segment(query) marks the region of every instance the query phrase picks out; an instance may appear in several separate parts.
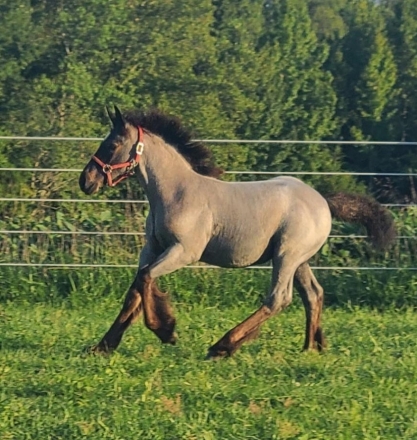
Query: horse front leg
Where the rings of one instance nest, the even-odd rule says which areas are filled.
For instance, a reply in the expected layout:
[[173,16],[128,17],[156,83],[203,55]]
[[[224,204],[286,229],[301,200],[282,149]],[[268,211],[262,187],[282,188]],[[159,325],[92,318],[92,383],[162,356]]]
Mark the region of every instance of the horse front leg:
[[197,260],[185,252],[184,247],[178,243],[169,248],[158,257],[155,262],[150,265],[143,268],[138,274],[143,286],[142,295],[145,325],[149,329],[164,343],[176,344],[177,336],[175,332],[175,327],[176,321],[173,315],[171,306],[168,300],[168,295],[161,292],[157,287],[155,280],[158,277],[173,272]]
[[143,309],[145,317],[145,324],[149,328],[165,343],[175,344],[176,339],[176,335],[174,331],[175,321],[168,299],[168,295],[160,292],[155,282],[148,277],[146,268],[139,271],[135,279],[127,294],[120,312],[114,322],[98,344],[91,349],[96,353],[108,353],[114,351],[120,343],[124,333],[139,317]]
[[[129,289],[126,296],[121,310],[110,328],[96,346],[92,347],[92,351],[96,353],[109,353],[116,349],[120,343],[124,333],[139,317],[143,308],[143,292],[146,286],[140,276],[141,270],[139,269],[134,280]],[[143,248],[140,257],[139,267],[144,266],[156,260],[156,255],[148,241]]]
[[177,338],[175,331],[176,320],[173,314],[171,305],[169,301],[168,294],[161,292],[158,288],[155,281],[149,276],[149,268],[147,267],[141,271],[140,275],[143,285],[142,295],[144,315],[145,325],[149,329],[160,339],[162,343],[168,343],[175,345]]
[[142,308],[142,300],[137,279],[135,279],[128,292],[121,310],[116,319],[99,343],[91,349],[96,353],[109,353],[116,349],[120,343],[124,333],[130,325],[131,325],[139,318]]

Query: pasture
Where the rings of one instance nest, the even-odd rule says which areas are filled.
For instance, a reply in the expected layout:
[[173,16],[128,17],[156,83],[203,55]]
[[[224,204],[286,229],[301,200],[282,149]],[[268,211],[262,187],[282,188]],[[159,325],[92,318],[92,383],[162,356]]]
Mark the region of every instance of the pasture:
[[[4,301],[0,309],[0,439],[150,439],[154,440],[201,439],[410,439],[417,438],[417,320],[411,308],[396,309],[388,306],[378,311],[367,305],[350,305],[346,296],[344,304],[326,306],[322,323],[330,345],[324,355],[300,352],[304,335],[304,312],[298,297],[287,311],[267,322],[258,339],[245,346],[231,358],[218,361],[203,361],[207,348],[223,333],[259,305],[258,282],[268,275],[255,271],[235,271],[241,275],[233,281],[225,270],[200,276],[185,270],[165,281],[178,292],[173,295],[174,310],[178,320],[179,342],[177,346],[165,346],[140,322],[128,331],[119,349],[111,356],[95,356],[84,353],[83,349],[96,341],[107,328],[119,308],[127,278],[113,278],[118,288],[100,295],[101,286],[95,286],[96,295],[82,288],[65,299],[53,297],[36,302],[31,300]],[[202,292],[198,299],[191,291],[191,278]],[[333,274],[333,282],[342,286],[346,277]],[[228,297],[240,293],[238,305]],[[216,295],[210,296],[209,286],[216,288]],[[184,280],[182,295],[179,290],[180,280]]]

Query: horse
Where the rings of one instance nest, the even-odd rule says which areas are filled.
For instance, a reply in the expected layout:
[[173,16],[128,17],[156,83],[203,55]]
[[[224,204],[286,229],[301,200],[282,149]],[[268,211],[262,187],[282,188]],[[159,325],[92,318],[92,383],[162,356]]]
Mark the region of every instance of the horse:
[[133,110],[122,113],[116,105],[113,111],[106,109],[111,123],[111,130],[84,168],[79,179],[79,185],[84,194],[91,195],[106,186],[112,187],[130,176],[136,176],[147,197],[150,207],[146,220],[145,243],[140,254],[138,269],[118,316],[98,344],[92,347],[93,353],[110,353],[118,347],[126,329],[136,321],[143,311],[145,325],[164,343],[175,344],[177,340],[175,329],[176,320],[167,294],[158,289],[156,279],[193,263],[202,262],[225,268],[240,268],[272,261],[272,274],[269,292],[259,308],[247,318],[230,330],[208,349],[206,359],[213,359],[231,356],[243,343],[256,337],[263,323],[286,308],[292,301],[294,284],[305,308],[306,325],[303,349],[323,351],[326,343],[321,324],[324,291],[309,266],[308,260],[317,253],[329,236],[333,217],[339,220],[363,225],[374,247],[386,250],[397,236],[392,216],[387,209],[369,196],[346,193],[332,193],[325,196],[295,177],[282,176],[263,181],[247,182],[228,182],[219,179],[222,170],[216,167],[210,149],[194,139],[178,118],[155,109],[144,112]]

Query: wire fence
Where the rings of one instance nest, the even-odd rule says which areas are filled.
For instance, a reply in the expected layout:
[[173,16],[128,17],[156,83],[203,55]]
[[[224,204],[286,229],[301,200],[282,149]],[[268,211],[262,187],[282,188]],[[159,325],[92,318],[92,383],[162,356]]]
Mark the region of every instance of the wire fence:
[[[195,139],[192,141],[205,143],[218,144],[277,144],[320,145],[375,145],[398,146],[417,146],[417,142],[385,141],[353,141],[331,140],[278,140],[256,139],[249,140],[239,139]],[[81,142],[93,142],[102,141],[104,137],[75,137],[41,136],[0,136],[0,140],[16,140],[39,141],[49,141],[54,142],[58,141]]]
[[[45,198],[22,198],[16,197],[4,198],[0,197],[0,202],[41,202],[48,203],[46,202],[55,203],[98,203],[121,204],[149,204],[148,200],[126,200],[104,199],[85,199]],[[382,206],[393,208],[413,208],[417,207],[417,204],[382,204]]]
[[[269,144],[276,145],[289,144],[308,145],[317,144],[321,145],[402,146],[417,146],[417,142],[365,141],[341,141],[293,140],[269,140],[259,139],[255,140],[229,139],[196,139],[198,141],[210,144]],[[377,172],[289,171],[227,170],[224,174],[237,175],[255,175],[276,176],[283,175],[362,176],[405,177],[416,177],[417,173]],[[51,230],[21,230],[5,229],[0,231],[0,236],[21,235],[27,235],[31,234],[38,235],[101,236],[145,236],[144,232],[113,231]],[[0,202],[43,203],[71,203],[116,204],[147,204],[148,200],[77,199],[49,198],[0,197]],[[0,267],[12,266],[17,267],[73,268],[137,268],[136,264],[40,263],[5,262],[0,263]],[[104,138],[90,137],[60,137],[38,136],[0,136],[0,140],[15,141],[40,141],[55,142],[59,141],[70,142],[95,142],[100,141]],[[0,172],[57,173],[80,173],[82,169],[72,168],[12,167],[0,167]],[[393,271],[399,270],[416,271],[417,267],[405,267],[331,266],[317,266],[313,269],[322,270],[341,270],[345,271],[354,270]],[[345,235],[329,235],[331,239],[364,239],[368,236],[355,234]],[[383,204],[389,208],[415,208],[417,204]],[[202,264],[186,266],[192,269],[198,269],[217,268],[217,266]],[[270,265],[248,266],[249,269],[271,269]],[[396,239],[416,239],[417,236],[409,235],[399,235]]]
[[[73,263],[18,263],[0,263],[0,267],[30,267],[53,268],[60,269],[83,268],[103,268],[114,269],[127,268],[138,269],[138,264],[95,264]],[[364,270],[373,271],[417,271],[417,267],[367,267],[351,266],[353,267],[345,266],[311,266],[311,269],[316,270],[348,271]],[[202,263],[197,265],[190,265],[183,267],[187,269],[225,269],[221,267]],[[243,267],[240,269],[271,270],[273,266],[269,265],[256,265]]]
[[[109,231],[81,231],[59,230],[0,230],[0,235],[2,234],[6,235],[10,234],[21,235],[29,234],[52,235],[115,235],[138,236],[145,236],[145,232],[141,232]],[[365,235],[357,235],[353,234],[347,235],[331,235],[327,236],[330,238],[349,239],[364,239],[368,237]],[[412,238],[416,239],[417,236],[399,235],[396,239],[408,239]]]
[[[403,173],[381,172],[376,173],[374,172],[340,172],[322,171],[324,172],[316,171],[264,171],[242,170],[229,170],[224,172],[224,174],[235,175],[270,175],[274,176],[285,175],[312,175],[335,176],[373,176],[396,177],[413,177],[417,176],[417,173]],[[55,172],[59,173],[63,172],[74,173],[80,173],[83,169],[61,168],[16,168],[18,167],[10,168],[0,168],[0,172],[6,171],[9,172]]]

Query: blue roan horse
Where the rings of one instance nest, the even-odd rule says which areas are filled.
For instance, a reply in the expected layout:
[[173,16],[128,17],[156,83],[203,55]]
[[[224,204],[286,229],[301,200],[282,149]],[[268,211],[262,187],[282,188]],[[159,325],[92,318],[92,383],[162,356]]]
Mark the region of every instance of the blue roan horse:
[[116,106],[114,115],[108,111],[113,127],[82,172],[79,180],[80,188],[87,194],[93,194],[105,185],[112,186],[128,176],[136,175],[146,194],[150,204],[150,211],[146,221],[146,243],[141,252],[138,272],[128,292],[122,308],[115,321],[94,350],[98,352],[110,352],[118,346],[125,330],[144,312],[145,325],[165,343],[176,343],[175,321],[167,296],[158,290],[155,279],[192,263],[200,261],[226,268],[238,268],[272,260],[272,278],[269,293],[262,306],[246,319],[228,332],[208,350],[208,358],[230,356],[246,341],[256,336],[262,323],[289,305],[292,299],[293,281],[301,296],[306,312],[306,327],[304,349],[323,349],[325,342],[320,323],[323,300],[323,290],[312,273],[308,261],[322,246],[330,234],[332,218],[364,225],[374,245],[382,249],[388,246],[396,236],[391,214],[374,200],[364,196],[339,193],[324,197],[315,190],[301,181],[291,177],[279,177],[265,181],[234,183],[217,180],[221,170],[213,166],[210,151],[193,140],[177,119],[153,110],[149,113],[131,112],[122,114]]

